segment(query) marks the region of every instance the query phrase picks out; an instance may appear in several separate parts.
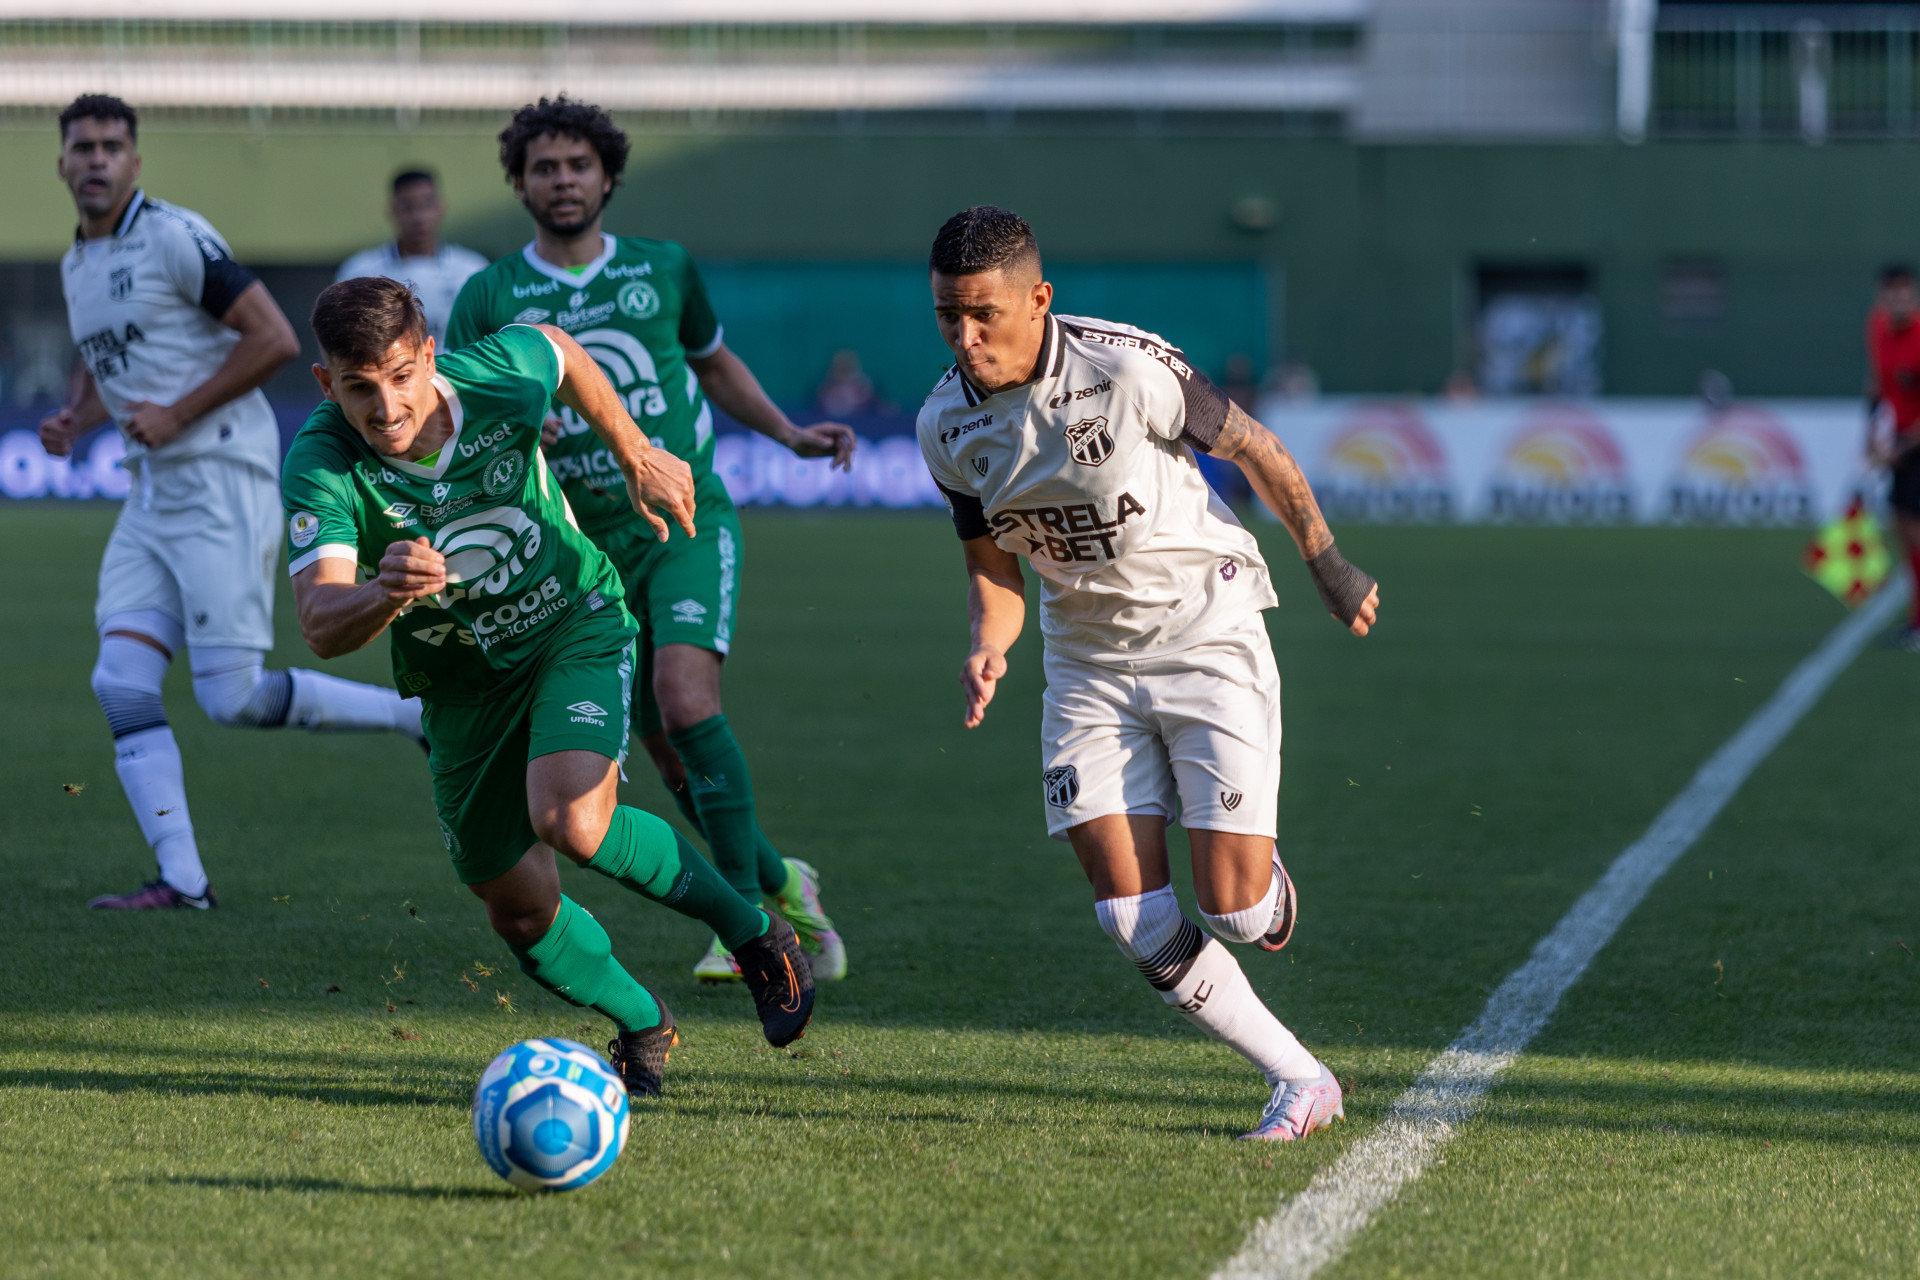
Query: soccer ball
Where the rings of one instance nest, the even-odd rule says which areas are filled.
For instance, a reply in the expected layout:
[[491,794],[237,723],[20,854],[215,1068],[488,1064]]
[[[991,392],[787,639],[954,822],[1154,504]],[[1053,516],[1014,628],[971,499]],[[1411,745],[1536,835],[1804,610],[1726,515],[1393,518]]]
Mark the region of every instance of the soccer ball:
[[497,1056],[482,1074],[472,1106],[475,1137],[483,1158],[497,1174],[521,1189],[569,1190],[587,1186],[611,1167],[624,1147],[629,1127],[629,1101],[623,1081],[600,1055],[581,1043],[557,1038],[524,1040]]

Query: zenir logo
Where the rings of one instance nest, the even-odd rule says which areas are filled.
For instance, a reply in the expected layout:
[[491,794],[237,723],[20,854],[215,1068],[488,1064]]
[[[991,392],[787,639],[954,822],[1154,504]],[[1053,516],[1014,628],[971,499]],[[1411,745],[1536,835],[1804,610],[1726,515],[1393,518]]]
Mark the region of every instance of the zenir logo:
[[1232,792],[1222,791],[1219,796],[1223,805],[1229,812],[1236,810],[1243,798],[1243,794],[1239,792]]

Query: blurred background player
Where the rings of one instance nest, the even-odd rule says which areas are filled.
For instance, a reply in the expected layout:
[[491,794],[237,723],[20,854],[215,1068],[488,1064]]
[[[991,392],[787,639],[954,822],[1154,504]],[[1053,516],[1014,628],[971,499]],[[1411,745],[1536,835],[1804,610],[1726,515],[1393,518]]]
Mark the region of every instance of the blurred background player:
[[264,653],[272,647],[273,574],[280,554],[279,428],[259,387],[300,348],[292,328],[262,283],[233,260],[218,233],[201,216],[149,197],[138,188],[137,113],[116,97],[83,94],[61,113],[59,173],[72,193],[81,223],[60,267],[71,332],[86,368],[77,401],[44,418],[39,435],[48,452],[66,457],[79,436],[112,418],[124,433],[132,485],[101,562],[95,617],[101,643],[91,683],[115,739],[116,772],[159,866],[159,877],[133,892],[94,898],[91,907],[120,909],[207,908],[217,904],[200,859],[187,805],[181,758],[162,703],[162,683],[174,654],[188,647],[196,700],[215,722],[232,726],[395,731],[419,738],[418,712],[389,690],[305,670],[265,670]]
[[289,449],[283,478],[301,630],[316,654],[336,657],[389,634],[397,682],[421,699],[442,839],[459,878],[486,906],[490,923],[535,982],[572,1004],[605,1013],[619,1029],[608,1053],[634,1095],[656,1095],[675,1034],[672,1015],[616,961],[605,928],[561,892],[555,853],[710,926],[738,956],[768,1040],[779,1047],[803,1035],[813,1002],[813,982],[793,929],[733,891],[666,821],[618,803],[619,764],[626,758],[635,630],[611,563],[578,530],[539,457],[540,431],[551,401],[568,404],[607,447],[649,534],[665,537],[668,517],[689,528],[694,490],[687,465],[645,441],[592,359],[560,329],[515,325],[440,360],[408,287],[387,279],[355,279],[326,289],[316,303],[312,326],[325,363],[314,369],[325,396]]
[[[659,542],[630,506],[621,470],[582,419],[564,407],[548,422],[546,453],[583,531],[607,553],[620,573],[629,608],[640,624],[641,676],[633,724],[683,814],[709,843],[716,866],[743,897],[765,896],[798,930],[820,980],[839,979],[846,970],[845,946],[819,901],[817,872],[806,862],[781,857],[758,828],[748,763],[721,710],[722,664],[732,642],[744,545],[737,514],[721,478],[713,472],[713,402],[736,420],[807,457],[833,457],[835,466],[850,468],[855,435],[833,422],[799,428],[768,398],[747,366],[727,348],[693,260],[678,243],[604,233],[601,218],[629,157],[629,140],[602,109],[562,97],[522,107],[499,136],[501,166],[537,227],[534,241],[470,279],[456,303],[448,343],[455,350],[514,323],[551,323],[571,334],[596,359],[652,442],[687,461],[696,482],[697,535],[676,529]],[[717,937],[694,967],[704,981],[737,981],[741,973]]]
[[1920,285],[1911,266],[1897,262],[1881,269],[1877,299],[1867,319],[1866,339],[1869,362],[1868,456],[1874,465],[1891,469],[1889,500],[1900,543],[1904,549],[1915,586],[1908,625],[1894,636],[1893,644],[1909,652],[1920,652]]
[[1376,620],[1378,586],[1341,556],[1299,467],[1281,444],[1159,336],[1121,323],[1054,314],[1031,227],[1009,211],[981,205],[954,216],[938,231],[929,260],[935,317],[957,362],[929,396],[916,423],[921,453],[949,503],[970,578],[971,650],[962,668],[967,728],[980,724],[1024,623],[1023,555],[1041,577],[1044,648],[1043,778],[1050,836],[1069,841],[1095,891],[1098,923],[1167,1003],[1205,1033],[1242,1053],[1274,1090],[1251,1140],[1293,1141],[1345,1114],[1338,1080],[1260,1001],[1233,955],[1184,916],[1170,885],[1165,829],[1176,813],[1189,832],[1195,893],[1206,924],[1222,939],[1279,950],[1289,939],[1298,910],[1275,844],[1281,744],[1280,683],[1261,612],[1277,603],[1258,544],[1204,481],[1190,449],[1233,462],[1289,530],[1329,612],[1362,637]]
[[392,178],[388,215],[395,229],[395,238],[383,245],[355,253],[340,266],[335,282],[366,276],[381,276],[405,283],[413,289],[423,308],[429,333],[439,346],[445,344],[447,323],[460,290],[468,278],[488,265],[486,257],[469,249],[441,241],[439,234],[446,213],[437,176],[423,169],[407,169]]

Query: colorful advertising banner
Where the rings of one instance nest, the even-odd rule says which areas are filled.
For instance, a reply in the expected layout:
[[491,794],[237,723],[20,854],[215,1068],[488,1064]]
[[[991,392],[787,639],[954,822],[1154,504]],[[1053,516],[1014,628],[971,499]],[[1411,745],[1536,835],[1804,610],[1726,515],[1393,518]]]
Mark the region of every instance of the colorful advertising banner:
[[1864,409],[1852,400],[1753,401],[1712,408],[1697,400],[1486,400],[1463,402],[1326,398],[1308,402],[1268,401],[1258,415],[1298,457],[1330,519],[1337,521],[1618,525],[1631,523],[1810,527],[1840,516],[1864,478]]

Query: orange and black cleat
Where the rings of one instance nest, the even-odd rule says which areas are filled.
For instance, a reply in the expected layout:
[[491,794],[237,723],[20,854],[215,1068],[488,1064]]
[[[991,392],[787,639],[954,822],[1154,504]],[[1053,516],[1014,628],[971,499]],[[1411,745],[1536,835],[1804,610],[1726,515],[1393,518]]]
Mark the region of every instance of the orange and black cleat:
[[662,1017],[660,1025],[639,1031],[621,1031],[608,1047],[608,1057],[611,1064],[622,1077],[630,1097],[658,1097],[662,1091],[664,1070],[672,1048],[677,1047],[678,1037],[673,1017],[665,1004],[656,997]]
[[814,999],[814,982],[809,961],[799,944],[794,928],[778,915],[769,913],[770,926],[766,933],[734,950],[732,954],[740,966],[741,976],[751,992],[768,1043],[780,1048],[800,1038],[811,1016]]

